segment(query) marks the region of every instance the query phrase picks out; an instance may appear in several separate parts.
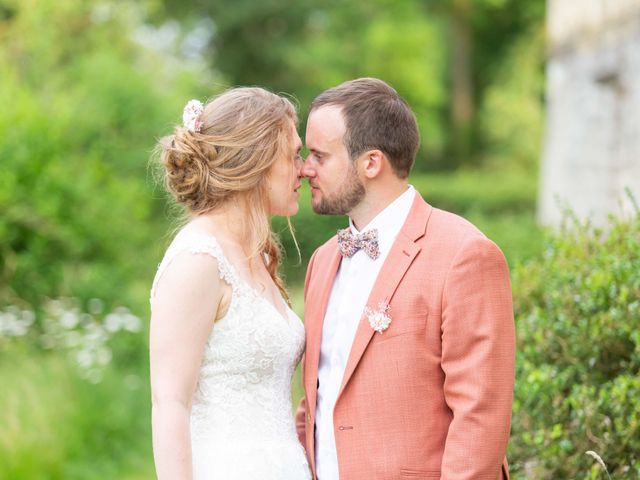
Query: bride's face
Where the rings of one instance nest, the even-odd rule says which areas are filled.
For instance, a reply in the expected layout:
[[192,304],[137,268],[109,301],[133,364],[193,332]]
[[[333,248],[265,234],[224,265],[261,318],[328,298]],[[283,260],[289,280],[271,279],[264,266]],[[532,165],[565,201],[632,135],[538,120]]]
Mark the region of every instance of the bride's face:
[[270,171],[268,175],[267,183],[269,210],[269,215],[286,216],[290,216],[295,215],[298,211],[299,189],[301,185],[300,177],[303,160],[300,154],[302,147],[302,142],[292,121],[290,126],[292,133],[290,136],[290,141],[284,155],[277,159]]

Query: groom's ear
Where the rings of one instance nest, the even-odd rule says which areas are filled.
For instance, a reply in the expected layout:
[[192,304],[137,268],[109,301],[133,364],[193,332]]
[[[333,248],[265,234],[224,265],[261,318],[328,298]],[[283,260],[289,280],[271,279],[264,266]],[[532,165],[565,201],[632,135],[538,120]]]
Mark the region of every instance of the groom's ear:
[[378,176],[384,167],[385,160],[385,156],[383,152],[377,149],[372,149],[374,150],[369,150],[363,154],[362,159],[363,173],[366,178],[372,179]]

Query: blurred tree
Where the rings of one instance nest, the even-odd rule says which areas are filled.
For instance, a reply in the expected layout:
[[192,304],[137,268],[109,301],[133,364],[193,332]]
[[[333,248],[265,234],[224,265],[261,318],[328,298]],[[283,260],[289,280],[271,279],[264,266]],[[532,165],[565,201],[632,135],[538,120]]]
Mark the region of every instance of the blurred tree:
[[542,147],[544,77],[541,68],[544,62],[544,29],[542,25],[535,25],[529,34],[524,34],[511,44],[504,55],[504,59],[495,73],[495,81],[487,86],[481,103],[478,110],[478,129],[484,155],[484,165],[490,169],[518,171],[531,180],[537,177],[538,164]]
[[296,2],[269,0],[257,3],[249,0],[231,2],[224,0],[192,1],[163,0],[164,9],[157,19],[180,17],[187,25],[206,15],[214,24],[208,57],[233,84],[260,84],[277,91],[291,92],[301,101],[303,119],[307,105],[320,91],[348,79],[360,76],[378,76],[390,82],[411,104],[418,116],[423,142],[417,168],[433,167],[448,168],[479,162],[483,131],[479,128],[476,110],[483,101],[486,90],[494,81],[510,45],[523,35],[528,35],[532,25],[541,23],[544,13],[544,0],[401,0],[354,0],[347,2],[336,0],[303,0]]
[[467,163],[471,150],[471,131],[474,114],[473,92],[472,55],[472,34],[470,22],[471,6],[469,0],[451,0],[451,34],[452,44],[450,49],[451,53],[450,67],[451,83],[451,98],[453,149],[453,158],[459,163]]
[[[455,166],[479,164],[484,153],[483,146],[485,142],[482,126],[477,117],[477,110],[484,101],[485,93],[498,81],[497,74],[504,76],[502,65],[512,44],[522,37],[528,37],[533,28],[543,22],[545,0],[525,1],[519,0],[425,0],[426,11],[446,20],[447,29],[446,34],[449,41],[448,87],[449,99],[448,139],[446,152],[449,166]],[[538,72],[532,72],[536,78],[542,75],[542,62],[537,62]]]
[[[81,0],[1,0],[0,9],[0,129],[0,303],[27,303],[37,308],[46,296],[72,295],[84,300],[98,295],[110,303],[131,303],[145,298],[138,293],[147,289],[160,252],[149,248],[148,241],[164,232],[163,203],[154,201],[147,166],[155,138],[167,130],[171,119],[177,120],[185,97],[201,89],[198,71],[165,55],[159,56],[133,40],[137,28],[144,19],[144,10],[132,2],[90,4]],[[153,246],[163,249],[161,238]]]
[[209,58],[233,84],[260,84],[276,91],[285,91],[295,95],[301,106],[301,119],[306,118],[306,108],[313,98],[324,89],[349,79],[361,76],[377,76],[390,82],[412,105],[417,114],[423,139],[422,157],[433,163],[443,156],[445,141],[444,118],[445,114],[445,74],[447,49],[440,18],[427,16],[420,0],[393,1],[381,0],[343,2],[339,0],[304,0],[292,3],[285,0],[269,0],[258,4],[250,1],[229,2],[222,0],[181,2],[165,0],[164,20],[178,14],[187,26],[203,16],[211,17],[214,27]]

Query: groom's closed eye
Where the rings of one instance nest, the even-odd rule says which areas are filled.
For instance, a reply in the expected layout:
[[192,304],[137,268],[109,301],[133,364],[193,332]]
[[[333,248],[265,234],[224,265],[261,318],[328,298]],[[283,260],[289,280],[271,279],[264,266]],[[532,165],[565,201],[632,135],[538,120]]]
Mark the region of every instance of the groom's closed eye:
[[321,164],[324,158],[323,155],[319,152],[312,150],[311,149],[309,156],[307,157]]

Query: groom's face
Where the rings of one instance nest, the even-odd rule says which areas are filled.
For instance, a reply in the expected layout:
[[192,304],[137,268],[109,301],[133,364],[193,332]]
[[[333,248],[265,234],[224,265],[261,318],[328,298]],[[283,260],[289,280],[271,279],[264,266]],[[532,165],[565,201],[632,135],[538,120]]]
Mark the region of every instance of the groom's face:
[[330,106],[321,106],[311,112],[307,121],[306,142],[309,153],[301,173],[308,178],[311,187],[312,207],[316,213],[341,215],[349,213],[364,198],[365,190],[358,174],[356,163],[351,161],[344,143],[344,137],[346,130],[344,119],[340,107]]

